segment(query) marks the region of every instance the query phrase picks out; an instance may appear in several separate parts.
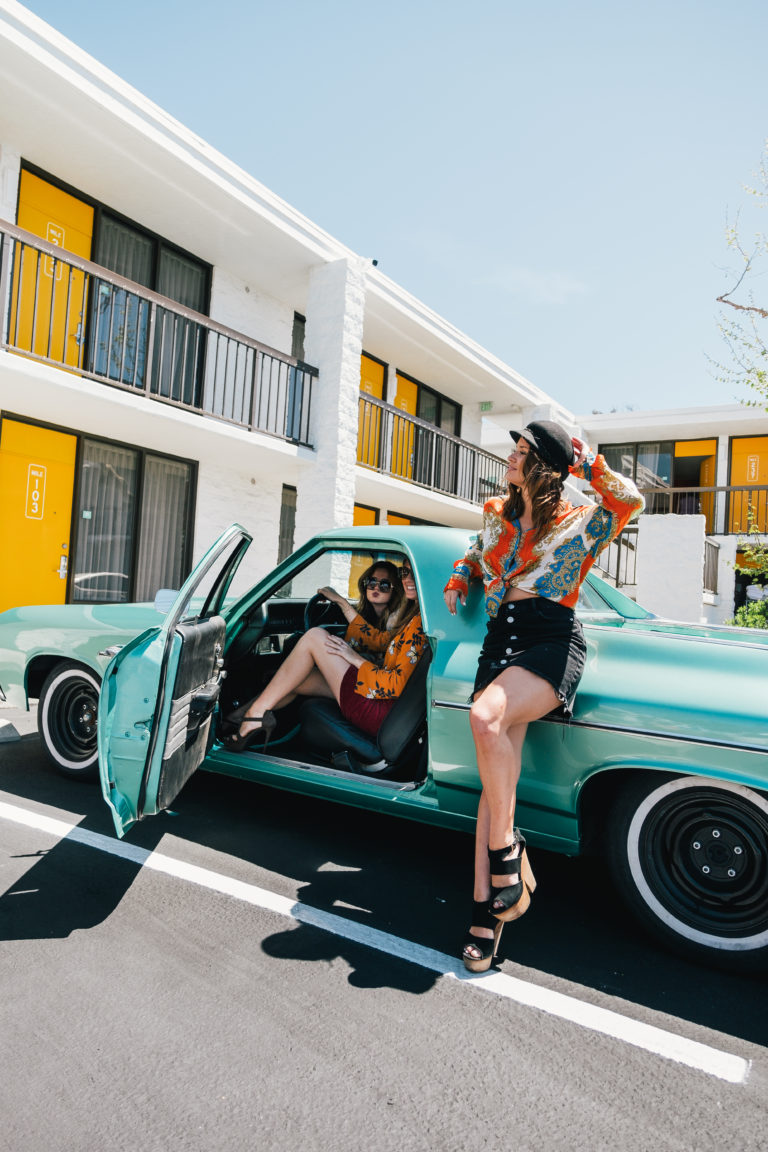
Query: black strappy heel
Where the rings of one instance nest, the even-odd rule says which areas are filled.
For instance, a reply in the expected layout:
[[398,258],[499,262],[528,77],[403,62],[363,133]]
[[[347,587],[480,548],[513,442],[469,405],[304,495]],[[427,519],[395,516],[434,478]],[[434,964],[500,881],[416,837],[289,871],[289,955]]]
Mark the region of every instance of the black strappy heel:
[[[507,922],[522,916],[529,906],[532,892],[536,889],[536,882],[527,855],[525,839],[518,829],[514,829],[514,842],[505,848],[494,850],[488,849],[491,875],[510,875],[519,874],[519,879],[513,884],[500,887],[492,887],[488,910],[492,916],[502,922]],[[519,846],[519,852],[511,858],[508,854]]]
[[[242,722],[259,726],[243,735],[237,730],[229,735],[222,737],[221,742],[224,747],[233,752],[244,752],[259,739],[263,739],[263,750],[266,750],[271,735],[277,724],[276,718],[271,710],[266,710],[262,716],[250,717],[243,715],[238,718]],[[235,723],[236,713],[232,713],[226,718],[228,723]],[[241,710],[244,712],[247,705]]]
[[[497,953],[501,935],[504,925],[498,918],[490,913],[488,901],[473,901],[472,926],[492,929],[494,933],[493,939],[475,936],[469,931],[466,935],[462,951],[462,959],[466,968],[473,972],[483,972],[489,969]],[[477,957],[467,954],[467,948],[474,948],[481,954]]]

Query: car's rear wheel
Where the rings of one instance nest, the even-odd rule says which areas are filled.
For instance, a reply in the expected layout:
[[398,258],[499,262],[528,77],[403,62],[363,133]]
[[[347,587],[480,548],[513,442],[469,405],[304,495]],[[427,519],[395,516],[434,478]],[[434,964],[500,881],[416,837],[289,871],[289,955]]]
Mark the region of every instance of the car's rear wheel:
[[97,722],[100,681],[93,671],[72,661],[64,661],[54,667],[43,684],[38,705],[38,727],[45,751],[56,767],[64,774],[85,779],[95,778],[97,774]]
[[689,957],[732,969],[753,970],[768,966],[768,799],[745,786],[696,777],[661,777],[650,773],[622,791],[615,801],[608,829],[608,849],[615,881],[633,913],[663,941]]

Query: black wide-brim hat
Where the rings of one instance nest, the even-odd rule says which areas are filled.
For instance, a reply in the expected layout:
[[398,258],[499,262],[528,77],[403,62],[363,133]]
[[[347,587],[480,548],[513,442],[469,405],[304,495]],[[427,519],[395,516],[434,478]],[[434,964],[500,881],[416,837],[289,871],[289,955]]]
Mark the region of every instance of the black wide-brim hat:
[[510,435],[514,440],[525,439],[537,453],[543,461],[559,472],[562,479],[565,479],[575,458],[573,444],[570,436],[562,426],[552,421],[533,421],[521,431],[510,430]]

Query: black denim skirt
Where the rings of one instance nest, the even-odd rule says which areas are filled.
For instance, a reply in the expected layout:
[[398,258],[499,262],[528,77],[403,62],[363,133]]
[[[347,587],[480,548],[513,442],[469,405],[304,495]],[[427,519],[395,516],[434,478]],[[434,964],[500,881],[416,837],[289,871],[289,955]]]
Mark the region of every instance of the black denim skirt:
[[497,617],[489,619],[485,640],[480,654],[473,695],[484,688],[509,667],[522,667],[541,677],[552,685],[566,715],[570,717],[573,700],[585,665],[586,648],[582,628],[572,609],[542,597],[534,597],[500,604]]

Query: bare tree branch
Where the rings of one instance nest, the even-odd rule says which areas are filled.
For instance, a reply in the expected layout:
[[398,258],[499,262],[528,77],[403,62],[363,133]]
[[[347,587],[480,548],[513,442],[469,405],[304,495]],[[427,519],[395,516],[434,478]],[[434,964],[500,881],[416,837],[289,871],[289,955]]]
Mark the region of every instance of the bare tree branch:
[[741,305],[726,298],[731,293],[726,293],[716,298],[717,302],[730,306],[737,310],[755,313],[762,318],[768,318],[768,310],[763,309],[753,305]]

